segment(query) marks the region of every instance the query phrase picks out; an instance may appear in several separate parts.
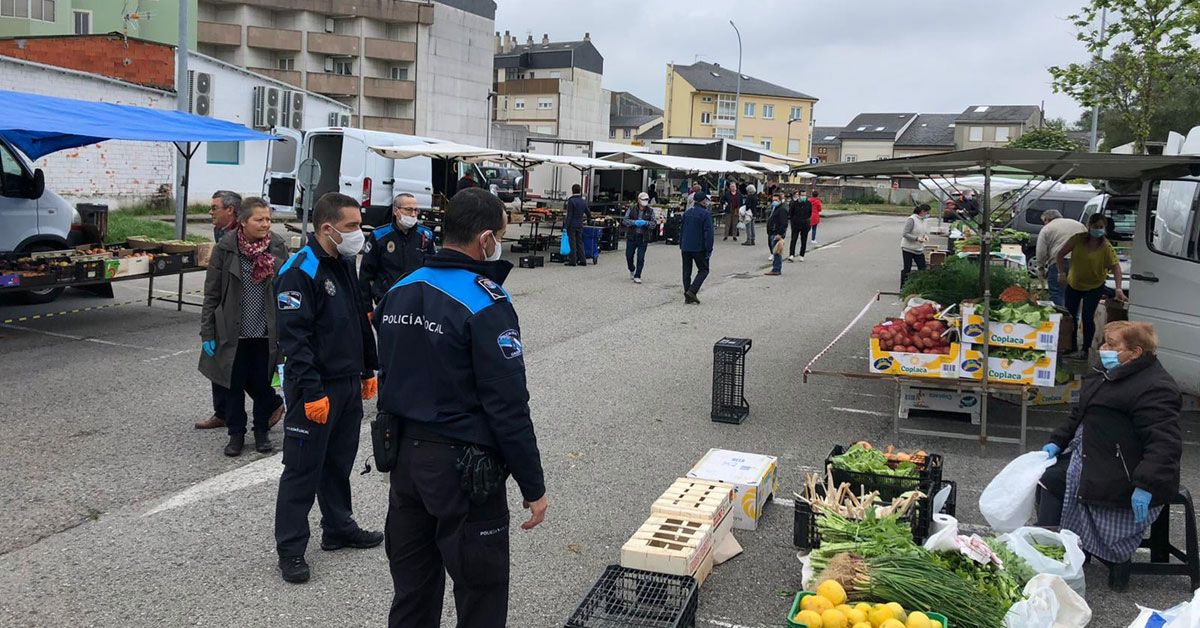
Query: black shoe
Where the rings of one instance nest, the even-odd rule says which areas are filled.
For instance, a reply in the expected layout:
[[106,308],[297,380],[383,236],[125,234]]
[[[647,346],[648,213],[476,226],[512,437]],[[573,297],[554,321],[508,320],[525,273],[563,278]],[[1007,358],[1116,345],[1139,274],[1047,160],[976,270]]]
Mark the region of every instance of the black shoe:
[[738,236],[733,236],[733,239],[736,243],[738,240]]
[[244,447],[245,437],[244,433],[242,434],[234,434],[230,435],[228,444],[224,447],[224,455],[231,457],[236,457],[240,455]]
[[283,580],[290,583],[306,583],[310,578],[310,569],[303,555],[294,557],[280,557],[278,564],[281,574]]
[[261,432],[257,431],[254,434],[255,446],[255,450],[260,453],[271,453],[273,450],[273,446],[270,440],[268,432],[264,431]]
[[322,533],[321,549],[325,551],[333,551],[347,547],[359,549],[373,548],[383,543],[384,537],[383,532],[368,531],[358,528],[348,533],[337,534]]
[[728,240],[728,236],[724,236],[726,237],[723,237],[723,241],[727,241]]
[[699,300],[695,294],[688,289],[685,293],[685,303],[699,304]]

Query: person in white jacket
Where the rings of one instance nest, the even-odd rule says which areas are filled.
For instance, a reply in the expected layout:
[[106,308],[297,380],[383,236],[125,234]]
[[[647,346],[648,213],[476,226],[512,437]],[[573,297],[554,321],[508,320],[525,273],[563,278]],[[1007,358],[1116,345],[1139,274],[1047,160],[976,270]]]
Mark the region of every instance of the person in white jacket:
[[913,212],[906,220],[902,231],[901,246],[904,266],[901,272],[901,287],[906,280],[914,265],[919,270],[923,270],[927,267],[924,255],[924,244],[927,239],[927,228],[924,221],[929,216],[930,208],[928,204],[921,204],[914,208]]
[[1087,228],[1079,221],[1063,217],[1060,211],[1051,209],[1043,212],[1041,218],[1044,226],[1038,235],[1035,252],[1035,262],[1039,278],[1045,280],[1051,301],[1059,307],[1065,307],[1065,289],[1058,280],[1059,274],[1056,261],[1057,252],[1077,234],[1086,232]]

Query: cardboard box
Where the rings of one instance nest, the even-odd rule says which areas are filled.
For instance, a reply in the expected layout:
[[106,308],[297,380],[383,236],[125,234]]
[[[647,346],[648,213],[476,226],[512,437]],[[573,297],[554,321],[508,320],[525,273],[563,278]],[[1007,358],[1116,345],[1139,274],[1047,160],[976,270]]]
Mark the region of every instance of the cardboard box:
[[[1050,314],[1050,320],[1035,327],[1019,323],[1003,323],[995,321],[989,321],[989,345],[1034,349],[1046,351],[1057,351],[1062,327],[1062,314]],[[962,315],[965,323],[962,329],[962,337],[966,345],[978,345],[983,343],[983,325],[982,310],[977,304],[962,303]]]
[[[988,356],[988,374],[990,382],[1032,385],[1050,387],[1055,386],[1055,377],[1057,362],[1057,352],[1042,352],[1036,361],[1011,360]],[[959,371],[963,379],[982,380],[982,352],[975,347],[967,346],[962,349]]]
[[686,476],[729,484],[734,492],[732,526],[738,529],[753,530],[757,528],[768,501],[778,489],[778,458],[771,456],[718,449],[710,449]]
[[871,338],[869,368],[872,373],[896,374],[916,377],[958,379],[958,360],[961,349],[959,343],[951,343],[948,354],[932,354],[883,351],[880,347],[878,339]]
[[123,257],[119,259],[119,268],[114,276],[118,277],[144,275],[148,274],[150,269],[150,259],[146,257]]
[[899,410],[898,414],[900,418],[908,418],[909,410],[928,410],[969,414],[973,424],[977,424],[980,420],[980,412],[982,404],[982,396],[978,391],[970,390],[961,391],[941,388],[934,388],[905,384],[901,386]]
[[[1079,399],[1079,393],[1081,385],[1081,378],[1077,377],[1070,382],[1050,387],[1038,387],[1028,391],[1028,404],[1034,406],[1045,406],[1077,403]],[[1019,395],[1012,393],[995,393],[996,397],[1007,402],[1019,405],[1021,400]]]

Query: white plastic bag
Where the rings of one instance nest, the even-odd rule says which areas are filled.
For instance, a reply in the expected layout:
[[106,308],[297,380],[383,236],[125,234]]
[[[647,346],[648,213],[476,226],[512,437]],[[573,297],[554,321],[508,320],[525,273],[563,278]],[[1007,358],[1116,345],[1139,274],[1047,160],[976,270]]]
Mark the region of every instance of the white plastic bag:
[[1084,628],[1089,622],[1092,615],[1090,608],[1080,595],[1070,588],[1061,577],[1047,574],[1039,574],[1029,581],[1024,589],[1025,599],[1013,605],[1006,614],[1004,621],[1005,628]]
[[[1074,532],[1064,529],[1057,532],[1038,527],[1022,527],[1000,538],[1014,553],[1026,561],[1032,570],[1040,574],[1047,574],[1059,576],[1075,591],[1081,596],[1085,594],[1085,585],[1084,568],[1085,555],[1080,545],[1080,539]],[[1034,544],[1063,546],[1065,551],[1064,560],[1058,561],[1044,555],[1035,548]]]
[[1009,532],[1026,524],[1034,513],[1036,489],[1044,471],[1055,463],[1055,458],[1049,457],[1042,450],[1024,454],[1016,458],[997,474],[982,492],[979,499],[980,512],[994,529],[1001,532]]
[[1197,589],[1191,602],[1184,602],[1164,611],[1159,611],[1139,606],[1140,614],[1127,628],[1200,628],[1200,590]]

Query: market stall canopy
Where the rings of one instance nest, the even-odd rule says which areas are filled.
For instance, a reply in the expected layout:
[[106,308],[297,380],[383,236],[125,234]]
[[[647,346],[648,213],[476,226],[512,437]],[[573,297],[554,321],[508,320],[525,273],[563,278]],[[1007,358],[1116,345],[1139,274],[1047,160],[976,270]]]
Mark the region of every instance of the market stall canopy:
[[648,152],[659,152],[649,147],[642,145],[624,144],[612,142],[598,141],[594,141],[592,145],[593,154],[604,154],[620,152],[635,152],[639,153]]
[[445,142],[397,146],[371,146],[371,150],[390,159],[405,159],[417,157],[424,157],[444,159],[458,159],[471,162],[490,161],[496,162],[505,161],[521,168],[526,168],[544,163],[551,163],[570,166],[582,170],[592,169],[603,170],[637,170],[640,166],[579,156],[555,155],[492,149],[468,145]]
[[858,177],[883,176],[982,175],[989,166],[996,173],[1013,173],[1054,178],[1078,178],[1116,180],[1127,180],[1153,178],[1168,178],[1200,175],[1200,156],[1153,156],[1000,148],[980,148],[919,156],[902,158],[805,166],[796,170],[823,176]]
[[759,145],[735,140],[726,140],[729,146],[735,147],[768,158],[787,163],[802,164],[808,163],[807,161],[790,157],[785,155],[774,152]]
[[[1057,183],[1051,180],[1043,179],[1035,182],[1027,179],[993,176],[990,183],[992,194],[1001,194],[1021,189],[1027,189],[1043,192],[1054,192],[1089,191],[1099,193],[1093,185],[1086,183]],[[935,194],[944,189],[958,190],[969,189],[981,194],[984,190],[985,178],[981,175],[962,177],[939,177],[919,180],[919,184],[927,190]]]
[[637,170],[642,169],[640,165],[579,156],[557,155],[548,155],[536,153],[515,153],[519,155],[539,159],[546,163],[551,163],[571,166],[581,170],[591,169],[596,170]]
[[5,112],[0,127],[0,135],[33,160],[57,151],[114,139],[143,141],[198,142],[266,140],[274,139],[274,135],[258,132],[230,122],[176,111],[45,96],[0,90],[0,111]]
[[649,153],[635,153],[626,151],[603,157],[603,161],[613,161],[650,168],[656,168],[696,173],[728,173],[761,176],[760,172],[735,163],[718,160],[664,155]]
[[731,162],[742,166],[763,172],[781,174],[791,171],[789,167],[781,164],[772,164],[764,162],[741,160]]
[[802,164],[807,162],[774,152],[759,145],[731,139],[709,138],[667,138],[659,140],[652,140],[653,144],[689,146],[708,146],[721,143],[723,141],[730,147],[787,163]]

